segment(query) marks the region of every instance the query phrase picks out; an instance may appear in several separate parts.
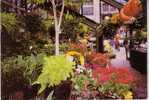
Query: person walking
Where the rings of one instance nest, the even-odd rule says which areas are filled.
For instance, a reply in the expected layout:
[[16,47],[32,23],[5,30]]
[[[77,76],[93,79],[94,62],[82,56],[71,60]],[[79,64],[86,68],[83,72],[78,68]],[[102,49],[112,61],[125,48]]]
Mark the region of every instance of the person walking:
[[126,58],[127,60],[128,58],[129,46],[128,42],[128,38],[125,38],[123,44],[125,48]]
[[119,39],[120,41],[120,36],[118,32],[115,36],[115,48],[119,51],[120,51],[119,46],[120,46]]

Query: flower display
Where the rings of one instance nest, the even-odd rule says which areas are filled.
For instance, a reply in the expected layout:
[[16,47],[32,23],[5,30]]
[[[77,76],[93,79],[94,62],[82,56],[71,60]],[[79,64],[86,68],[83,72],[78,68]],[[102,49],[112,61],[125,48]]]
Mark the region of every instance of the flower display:
[[132,23],[135,19],[136,15],[137,17],[138,15],[142,10],[142,8],[141,1],[139,0],[129,0],[129,2],[121,9],[120,14],[120,18],[122,21]]
[[135,81],[135,77],[131,74],[127,68],[115,68],[111,67],[107,69],[107,68],[98,67],[95,69],[93,69],[93,77],[98,80],[99,83],[103,83],[108,81],[112,79],[112,75],[116,75],[115,76],[114,82],[119,83],[126,84],[130,84],[134,82]]
[[80,59],[79,60],[79,61],[81,65],[84,65],[84,58],[82,54],[78,52],[74,51],[70,51],[65,54],[68,56],[72,56]]
[[124,15],[125,14],[128,16],[134,16],[134,17],[138,15],[142,10],[142,8],[141,1],[139,0],[129,0],[129,2],[123,7],[124,11]]
[[116,24],[120,22],[120,16],[117,12],[116,14],[113,14],[111,18],[111,23]]
[[93,53],[95,52],[92,53],[88,55],[87,56],[86,58],[87,62],[95,66],[106,67],[107,63],[108,63],[108,59],[107,55],[100,53]]
[[125,100],[132,100],[133,99],[132,92],[131,91],[127,91],[123,93],[124,99]]
[[81,43],[71,43],[69,46],[69,51],[76,51],[84,55],[85,55],[86,51],[87,53],[87,49],[86,45],[85,45]]

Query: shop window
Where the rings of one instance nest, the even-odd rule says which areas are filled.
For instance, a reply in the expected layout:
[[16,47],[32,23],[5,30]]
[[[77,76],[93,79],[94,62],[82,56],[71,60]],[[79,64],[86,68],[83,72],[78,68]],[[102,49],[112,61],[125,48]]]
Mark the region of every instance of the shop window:
[[116,8],[111,6],[110,9],[110,11],[116,11],[117,9]]
[[93,7],[83,7],[83,15],[93,15]]
[[103,3],[102,7],[103,11],[109,11],[109,5],[105,3]]

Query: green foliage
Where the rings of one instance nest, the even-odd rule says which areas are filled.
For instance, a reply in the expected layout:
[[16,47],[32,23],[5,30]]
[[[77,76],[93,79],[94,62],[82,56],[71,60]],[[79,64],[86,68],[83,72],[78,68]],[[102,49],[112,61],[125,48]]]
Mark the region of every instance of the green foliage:
[[73,73],[73,69],[74,63],[67,60],[65,55],[58,55],[60,56],[56,56],[44,57],[44,62],[42,72],[39,76],[37,80],[38,81],[36,81],[32,84],[40,84],[41,86],[39,91],[37,92],[39,93],[43,92],[47,86],[48,86],[48,87],[57,85],[61,83],[61,81],[65,80]]
[[135,39],[140,41],[146,38],[147,38],[147,32],[146,32],[142,30],[138,29],[136,30]]
[[43,64],[43,59],[45,55],[46,54],[41,53],[43,54],[39,54],[36,56],[33,55],[24,57],[20,56],[17,57],[16,62],[18,66],[20,66],[23,71],[23,75],[27,80],[29,83],[30,85],[34,80],[35,82],[35,78],[36,80],[38,75],[39,74]]
[[27,3],[33,3],[38,4],[42,4],[47,1],[45,0],[27,0]]
[[18,21],[16,15],[17,14],[12,13],[8,13],[2,12],[0,13],[1,19],[1,23],[2,27],[4,27],[8,33],[13,33],[17,31],[18,31],[19,27],[18,25]]
[[130,87],[128,85],[124,84],[117,83],[110,81],[107,82],[98,87],[98,90],[103,93],[114,92],[120,95],[122,93],[125,91],[130,90]]
[[66,14],[64,14],[64,17],[65,21],[70,22],[74,21],[75,19],[75,15],[74,17],[71,13],[70,15],[68,10]]
[[84,33],[88,32],[90,28],[88,28],[90,27],[82,23],[79,23],[79,24],[76,30],[80,33]]
[[74,85],[75,89],[77,89],[79,93],[83,90],[85,85],[85,81],[89,80],[87,79],[89,78],[85,75],[82,74],[78,75],[74,78],[71,80],[75,83],[75,87]]
[[[28,51],[30,51],[30,53],[38,54],[39,53],[46,53],[48,55],[53,55],[54,53],[54,51],[55,45],[49,40],[50,41],[44,40],[37,39],[39,40],[34,42],[35,43],[30,44],[30,48],[32,48]],[[66,43],[62,43],[61,45],[60,43],[59,49],[60,47],[60,52],[63,53],[65,53],[68,49],[68,44]]]
[[24,29],[25,27],[26,31],[28,31],[32,33],[38,33],[36,32],[42,31],[41,22],[42,18],[41,20],[41,17],[37,14],[32,15],[34,14],[29,15],[31,14],[24,16],[23,21],[25,24]]
[[60,45],[60,50],[62,53],[66,53],[64,52],[68,51],[68,44],[67,43],[63,43],[61,44]]
[[129,86],[131,85],[125,84],[114,82],[115,79],[116,81],[116,74],[114,74],[111,76],[111,80],[108,81],[104,83],[99,85],[98,87],[98,91],[104,94],[108,93],[112,93],[112,95],[120,98],[122,97],[124,92],[129,91],[130,91],[131,87]]
[[20,55],[16,57],[8,57],[4,59],[2,59],[1,66],[1,72],[3,77],[2,78],[2,88],[3,86],[2,90],[6,90],[6,93],[11,92],[12,92],[18,89],[22,89],[27,86],[30,86],[33,81],[35,81],[41,72],[43,60],[44,54],[39,54],[36,56],[33,55],[29,56],[22,56]]
[[21,87],[24,88],[22,87],[28,83],[26,81],[22,74],[24,72],[22,71],[20,66],[17,66],[16,62],[16,58],[14,57],[10,57],[8,58],[6,60],[6,58],[1,61],[1,73],[2,77],[1,78],[1,82],[2,90],[7,92],[5,93],[8,94],[10,92],[12,92]]
[[47,18],[49,19],[45,19],[41,21],[41,26],[44,32],[48,32],[49,28],[53,26],[51,25],[55,25],[53,23],[53,19]]
[[50,27],[54,26],[53,21],[53,17],[51,16],[46,17],[48,18],[43,18],[43,16],[39,13],[37,14],[30,14],[23,16],[21,20],[24,24],[22,25],[26,31],[31,32],[33,34],[39,32],[44,32],[43,36],[44,34],[45,36],[47,31],[48,32]]
[[[29,82],[30,84],[32,80],[31,80],[35,70],[37,71],[37,69],[39,70],[43,63],[43,56],[44,58],[45,54],[38,54],[37,56],[31,55],[32,56],[28,56],[22,57],[24,56],[20,55],[16,57],[10,57],[6,59],[5,58],[2,62],[3,67],[2,65],[2,72],[4,73],[8,73],[6,72],[10,73],[14,70],[19,69],[22,73],[23,77],[27,79]],[[14,75],[13,77],[15,77]]]
[[[92,76],[92,70],[90,69],[83,69],[82,73],[81,71],[80,74],[76,74],[72,77],[71,81],[72,79],[73,85],[73,89],[72,94],[76,95],[80,95],[78,96],[82,95],[83,91],[88,92],[86,91],[90,91],[90,92],[96,88],[97,86],[97,82],[96,81]],[[79,70],[81,70],[80,68]]]
[[64,19],[62,25],[63,33],[67,35],[71,40],[75,41],[76,37],[76,35],[77,31],[76,26],[78,26],[80,21],[81,21],[79,17],[78,19],[75,15],[69,13],[68,11],[65,15],[64,13]]
[[79,12],[81,5],[85,2],[87,1],[85,0],[65,0],[65,4],[67,7],[71,7],[71,9],[73,9]]

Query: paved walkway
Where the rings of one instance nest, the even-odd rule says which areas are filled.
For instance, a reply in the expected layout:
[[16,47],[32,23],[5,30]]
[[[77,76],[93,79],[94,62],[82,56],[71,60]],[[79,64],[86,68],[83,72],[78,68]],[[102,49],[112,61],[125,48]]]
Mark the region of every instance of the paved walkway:
[[129,61],[127,60],[126,59],[125,48],[124,47],[120,47],[120,51],[114,49],[113,52],[114,50],[114,54],[116,54],[116,58],[111,60],[111,66],[116,67],[121,67],[119,68],[124,67],[130,67]]
[[114,67],[120,68],[124,68],[124,67],[129,69],[133,75],[137,78],[136,85],[136,87],[134,87],[135,95],[135,99],[139,99],[146,98],[147,94],[147,75],[142,74],[133,68],[131,66],[128,60],[126,60],[125,49],[126,48],[122,47],[121,46],[120,51],[114,50],[115,55],[116,53],[116,58],[111,60],[111,66]]

